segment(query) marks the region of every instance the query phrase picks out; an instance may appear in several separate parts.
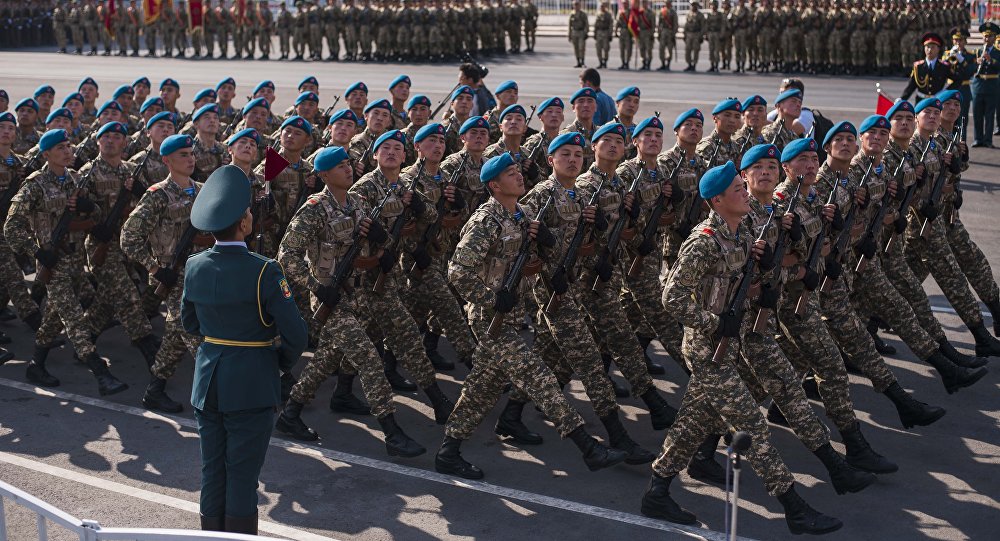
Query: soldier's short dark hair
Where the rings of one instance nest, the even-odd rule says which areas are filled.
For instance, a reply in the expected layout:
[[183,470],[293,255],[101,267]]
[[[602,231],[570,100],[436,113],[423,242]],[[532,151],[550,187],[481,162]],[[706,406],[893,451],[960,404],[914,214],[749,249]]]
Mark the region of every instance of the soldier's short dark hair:
[[593,68],[587,68],[581,72],[580,77],[581,82],[588,83],[595,88],[599,88],[601,84],[601,79],[600,74],[597,69]]
[[245,216],[245,212],[244,215],[239,218],[235,222],[224,229],[219,231],[212,232],[213,237],[218,241],[223,241],[223,242],[235,240],[239,226]]

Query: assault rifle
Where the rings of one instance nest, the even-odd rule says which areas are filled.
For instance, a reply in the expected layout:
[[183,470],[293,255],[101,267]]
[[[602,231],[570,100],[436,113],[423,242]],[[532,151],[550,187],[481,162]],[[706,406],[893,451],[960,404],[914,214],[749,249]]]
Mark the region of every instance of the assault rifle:
[[[950,169],[959,169],[958,164],[955,160],[961,159],[954,155],[952,165],[946,168],[942,165],[928,200],[920,211],[925,217],[920,232],[921,237],[926,237],[930,231],[929,225],[937,216],[940,212],[942,193]],[[962,120],[960,119],[955,128],[955,131],[946,148],[944,154],[951,153],[960,136]]]
[[[855,201],[848,213],[843,220],[843,227],[839,236],[831,248],[831,252],[827,258],[828,261],[835,261],[840,264],[847,251],[847,244],[850,240],[851,236],[851,231],[856,220],[859,207],[866,208],[871,202],[870,194],[866,194],[866,200],[864,205],[860,205]],[[874,158],[872,158],[861,180],[858,185],[858,190],[866,188],[867,183],[874,166]],[[828,272],[825,274],[821,288],[821,291],[828,292],[837,278],[831,279]]]
[[[902,200],[898,209],[898,216],[894,223],[894,227],[883,252],[888,253],[892,246],[896,236],[904,233],[908,224],[908,214],[910,205],[918,187],[926,180],[922,177],[906,188]],[[923,164],[931,147],[930,142],[928,142],[921,154],[921,157],[917,165]],[[924,174],[926,176],[926,170]]]
[[[437,220],[427,227],[413,252],[415,262],[407,272],[419,278],[430,264],[428,248],[436,241],[442,228],[442,223],[449,206],[452,213],[462,210],[465,206],[465,200],[457,190],[455,194],[455,201],[448,206],[443,190],[448,186],[455,186],[468,160],[468,156],[466,152],[456,169],[445,183],[441,185],[442,193],[436,204]],[[422,267],[421,263],[425,263]]]
[[[400,215],[396,218],[391,227],[385,247],[385,252],[380,260],[380,264],[373,289],[374,292],[381,292],[386,274],[392,271],[397,262],[396,252],[401,240],[403,228],[409,220],[412,213],[413,203],[411,199],[411,204],[405,207]],[[416,182],[423,173],[425,162],[423,159],[419,162],[417,170],[405,192],[413,192],[412,198],[420,197],[415,191]],[[387,193],[393,193],[390,188]]]
[[[126,205],[130,202],[132,195],[135,191],[136,183],[140,182],[138,177],[146,171],[146,165],[152,153],[150,152],[145,155],[143,159],[131,175],[131,180],[133,189],[129,190],[124,183],[120,186],[115,203],[109,211],[107,216],[102,224],[103,228],[118,228],[120,217]],[[106,242],[98,242],[93,255],[91,258],[91,262],[94,266],[99,267],[103,265],[105,261],[110,248],[110,241]]]
[[[685,238],[689,236],[694,225],[702,210],[702,204],[703,200],[700,195],[700,191],[696,189],[694,192],[691,205],[685,215],[683,220],[677,229],[681,236]],[[711,168],[721,146],[721,141],[716,144],[711,157],[705,166]]]
[[[780,266],[786,250],[789,232],[783,228],[780,228],[774,246],[772,259],[774,262],[774,266]],[[761,334],[765,332],[772,307],[762,307],[759,310],[754,324],[753,331]],[[786,214],[794,215],[798,203],[803,181],[803,176],[799,175],[797,178],[797,185],[787,209]],[[776,276],[770,283],[770,287],[779,287],[779,282]],[[768,222],[769,223],[773,220],[774,212],[773,207]]]
[[[559,264],[553,273],[549,283],[558,275],[564,276],[567,282],[574,283],[577,277],[575,271],[576,264],[580,248],[589,229],[585,219],[581,213],[573,236]],[[589,201],[586,206],[593,206],[597,204],[600,194],[606,180],[603,177],[596,190]],[[546,313],[550,313],[558,306],[560,295],[553,293],[545,307]]]
[[[628,272],[628,277],[633,278],[637,277],[641,271],[641,264],[645,257],[655,249],[656,232],[659,226],[659,222],[665,209],[666,199],[661,191],[653,205],[650,215],[643,230],[643,239],[638,248],[638,252],[631,265]],[[679,159],[673,170],[664,182],[671,182],[671,202],[676,203],[683,199],[683,192],[677,184],[677,176],[683,161]]]
[[[63,244],[67,235],[72,231],[88,230],[95,225],[92,219],[74,223],[76,212],[71,210],[67,204],[52,232],[46,248],[53,251],[58,250]],[[44,285],[48,283],[51,278],[53,268],[46,267],[39,261],[36,265],[36,282]],[[76,192],[77,196],[86,192],[92,176],[96,167],[90,169],[79,181]]]
[[[879,209],[867,227],[863,238],[856,247],[859,254],[858,262],[855,268],[855,273],[862,273],[867,268],[868,262],[877,250],[877,243],[883,228],[883,223],[891,203],[892,195],[887,188],[881,200]],[[894,181],[902,177],[904,163],[910,159],[911,155],[907,152],[901,160],[891,177]]]
[[647,170],[643,168],[633,181],[627,192],[623,195],[618,210],[618,217],[609,234],[607,243],[600,255],[594,268],[596,276],[591,290],[595,292],[599,292],[603,284],[610,280],[613,272],[613,265],[617,263],[617,255],[623,231],[627,222],[637,218],[641,209],[638,201],[633,201],[632,210],[627,210],[625,204],[628,195],[633,194],[637,191],[640,182]]
[[[184,265],[194,240],[199,231],[189,222],[187,227],[178,241],[172,254],[169,264],[169,268],[179,276],[180,270]],[[162,300],[166,299],[173,287],[160,282],[153,293]]]
[[[807,276],[809,272],[815,273],[824,244],[832,226],[832,220],[830,224],[825,224],[817,235],[810,250],[805,266]],[[805,286],[796,304],[795,310],[795,314],[800,317],[805,314],[805,311],[808,304],[809,294],[813,290]],[[836,199],[836,194],[841,185],[841,180],[838,173],[838,177],[834,181],[834,185],[829,197],[827,204],[832,204]]]

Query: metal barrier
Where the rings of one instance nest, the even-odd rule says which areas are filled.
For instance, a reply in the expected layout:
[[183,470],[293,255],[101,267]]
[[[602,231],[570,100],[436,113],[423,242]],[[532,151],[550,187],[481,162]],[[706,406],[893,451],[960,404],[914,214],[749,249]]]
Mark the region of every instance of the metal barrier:
[[0,481],[0,541],[16,540],[20,541],[29,538],[26,532],[10,536],[4,507],[5,502],[27,509],[36,515],[37,540],[48,541],[49,522],[68,531],[83,541],[123,541],[127,540],[140,541],[211,541],[215,540],[246,541],[280,541],[275,538],[220,532],[178,529],[133,528],[104,528],[97,521],[79,519],[7,483]]

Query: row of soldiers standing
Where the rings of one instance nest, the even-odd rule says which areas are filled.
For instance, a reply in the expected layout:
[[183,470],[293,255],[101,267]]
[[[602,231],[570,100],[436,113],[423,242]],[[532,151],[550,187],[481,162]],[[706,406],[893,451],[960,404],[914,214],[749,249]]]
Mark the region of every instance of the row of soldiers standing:
[[0,4],[0,48],[8,48],[29,47],[54,44],[50,11],[46,9],[43,2],[39,2],[28,0],[3,0]]

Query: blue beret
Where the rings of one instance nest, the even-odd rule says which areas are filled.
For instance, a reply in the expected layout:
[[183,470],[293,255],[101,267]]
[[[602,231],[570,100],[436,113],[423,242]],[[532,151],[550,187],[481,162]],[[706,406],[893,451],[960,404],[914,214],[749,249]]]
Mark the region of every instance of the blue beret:
[[72,121],[73,117],[72,112],[65,108],[58,108],[50,112],[45,121],[46,125],[52,122],[57,118],[64,117]]
[[942,90],[935,96],[943,103],[952,99],[956,99],[961,103],[963,102],[963,98],[961,93],[957,90]]
[[78,102],[84,103],[84,99],[82,95],[78,92],[74,92],[66,96],[62,103],[62,106],[66,106],[70,101],[75,100],[80,101]]
[[126,85],[122,85],[117,87],[113,94],[113,98],[117,99],[122,96],[127,94],[134,95],[134,90],[132,86]]
[[551,106],[560,107],[558,108],[564,109],[564,104],[562,100],[558,97],[550,97],[544,101],[537,107],[536,111],[539,115],[547,108]]
[[201,116],[207,113],[212,113],[219,114],[219,108],[218,104],[214,103],[209,103],[199,108],[192,116],[192,122],[197,122]]
[[699,191],[702,198],[708,200],[722,193],[729,188],[737,174],[736,167],[732,161],[728,161],[726,164],[714,167],[705,172],[699,182]]
[[851,123],[847,121],[841,121],[828,131],[824,138],[823,143],[824,147],[832,141],[837,134],[842,133],[850,133],[856,137],[858,135],[855,126]]
[[591,142],[596,144],[603,136],[611,134],[621,136],[623,141],[626,139],[626,128],[622,123],[610,122],[605,124],[596,130],[592,137]]
[[597,95],[593,88],[587,87],[582,87],[578,90],[571,96],[570,103],[574,104],[577,99],[583,98],[587,98],[596,99]]
[[344,119],[352,121],[357,124],[359,120],[356,114],[351,110],[346,108],[337,111],[330,117],[329,124],[333,125],[332,124],[340,120]]
[[411,79],[406,75],[401,74],[392,80],[389,85],[388,88],[390,91],[396,86],[401,83],[405,83],[410,86],[412,86]]
[[96,136],[99,140],[104,135],[108,133],[117,133],[127,137],[128,135],[128,131],[126,126],[120,122],[114,121],[105,124],[98,130]]
[[251,197],[251,183],[245,172],[236,165],[225,165],[213,171],[199,191],[191,208],[190,217],[191,224],[199,230],[214,232],[221,231],[231,226],[243,217],[250,205]]
[[431,108],[431,103],[430,99],[423,95],[418,94],[410,98],[406,104],[406,110],[408,111],[418,105],[423,105]]
[[388,141],[393,140],[397,141],[404,145],[406,142],[406,136],[401,130],[390,130],[378,137],[372,150],[373,153],[377,151],[382,144]]
[[249,113],[253,108],[258,107],[262,107],[270,111],[270,106],[267,100],[261,97],[262,98],[256,98],[250,101],[244,106],[242,110],[242,114],[245,115]]
[[486,184],[494,179],[505,170],[516,163],[509,151],[494,157],[487,161],[482,167],[480,173],[480,179],[482,184]]
[[310,123],[300,116],[294,115],[285,120],[279,128],[283,130],[285,127],[290,126],[297,128],[303,131],[308,135],[312,135],[313,127]]
[[740,170],[746,170],[762,159],[770,159],[779,160],[780,156],[778,148],[772,144],[761,144],[751,147],[743,156],[740,165]]
[[786,163],[791,161],[804,152],[817,152],[818,146],[813,138],[803,138],[801,139],[797,139],[787,144],[784,148],[781,154],[781,163]]
[[232,135],[225,143],[227,147],[232,145],[242,138],[250,138],[259,146],[261,142],[261,138],[259,132],[253,128],[246,128]]
[[363,111],[366,114],[373,109],[380,108],[385,109],[391,112],[392,108],[391,103],[387,99],[383,98],[371,102],[367,104]]
[[144,85],[148,87],[151,87],[151,83],[149,79],[147,77],[143,76],[138,78],[133,82],[131,86],[134,87],[140,85]]
[[424,126],[419,130],[417,132],[413,138],[414,143],[418,143],[427,137],[433,135],[439,135],[443,137],[445,136],[447,131],[441,123],[432,123]]
[[14,108],[14,112],[24,107],[30,107],[37,112],[39,109],[38,103],[32,98],[24,98],[18,102]]
[[162,98],[157,96],[147,98],[143,103],[140,108],[140,113],[143,113],[151,107],[154,106],[158,106],[165,109],[165,103]]
[[314,102],[319,103],[319,98],[316,93],[311,91],[307,91],[302,93],[296,98],[295,103],[296,106],[306,101],[310,101]]
[[217,93],[214,89],[210,88],[204,88],[197,93],[193,99],[193,103],[197,102],[203,99],[217,100]]
[[547,153],[550,155],[555,153],[560,147],[568,145],[574,145],[585,149],[587,144],[582,134],[578,132],[568,132],[559,135],[552,140],[547,149]]
[[349,86],[346,90],[344,96],[346,97],[350,95],[354,91],[359,90],[368,95],[368,87],[363,82],[359,81]]
[[8,122],[16,125],[16,118],[12,113],[8,112],[0,113],[0,123],[4,122]]
[[747,111],[748,107],[756,105],[767,106],[767,102],[762,96],[758,95],[754,95],[747,98],[742,102],[741,107],[741,111]]
[[731,111],[742,112],[742,107],[740,101],[734,98],[728,98],[718,103],[713,109],[711,114],[716,115],[726,111]]
[[632,138],[636,137],[644,130],[648,128],[654,128],[662,131],[664,127],[662,123],[658,117],[654,116],[645,119],[638,123],[632,130]]
[[252,94],[254,95],[263,89],[268,88],[275,91],[275,86],[273,82],[269,80],[264,80],[257,84],[254,88]]
[[796,88],[791,88],[786,90],[778,95],[775,100],[775,105],[776,105],[790,98],[796,97],[801,99],[802,95],[802,91]]
[[510,80],[506,80],[498,85],[493,93],[499,94],[508,90],[518,90],[518,86],[516,81]]
[[454,90],[450,97],[450,101],[454,101],[460,96],[464,94],[468,95],[474,98],[475,94],[473,90],[469,85],[463,85]]
[[159,151],[161,156],[167,156],[179,150],[186,148],[192,148],[194,145],[194,138],[188,135],[176,134],[168,137],[161,143]]
[[462,125],[459,130],[459,135],[464,134],[471,129],[476,128],[480,128],[489,130],[489,125],[487,121],[481,116],[474,116],[466,120]]
[[301,90],[304,85],[310,84],[319,87],[318,81],[316,77],[310,75],[301,80],[297,87],[298,90]]
[[38,144],[41,151],[44,152],[50,150],[62,142],[69,141],[69,137],[65,130],[61,129],[52,130],[46,131],[41,137]]
[[174,124],[174,115],[167,111],[162,111],[149,119],[146,124],[146,129],[151,129],[154,124],[161,121],[168,121]]
[[222,86],[229,84],[235,87],[237,86],[234,78],[230,77],[226,77],[217,84],[215,88],[216,91],[220,90]]
[[891,130],[891,124],[883,115],[870,115],[861,123],[858,131],[862,134],[874,128],[879,128],[887,130]]
[[82,89],[83,86],[87,84],[93,85],[95,88],[99,88],[98,85],[95,80],[91,77],[86,77],[79,83],[78,88],[78,90]]
[[314,170],[318,172],[327,171],[335,167],[344,161],[349,159],[349,154],[343,147],[336,146],[322,148],[317,154],[314,160]]
[[159,89],[162,90],[166,87],[173,87],[179,90],[180,86],[178,82],[171,78],[165,78],[161,83]]
[[937,98],[932,96],[925,98],[919,102],[917,104],[914,108],[914,113],[918,114],[928,107],[933,107],[938,109],[942,109],[942,102]]
[[55,94],[55,90],[51,85],[43,84],[37,88],[34,92],[33,97],[37,98],[43,94]]
[[889,109],[885,115],[890,121],[894,115],[900,112],[907,112],[914,113],[914,109],[912,104],[905,100],[901,100],[895,104]]
[[526,119],[527,115],[525,109],[521,105],[517,104],[513,104],[504,109],[499,116],[499,120],[503,121],[504,117],[509,114],[519,114]]
[[694,118],[704,123],[704,117],[701,111],[696,108],[692,108],[680,114],[676,119],[673,125],[673,129],[674,131],[678,130],[683,123],[689,119]]
[[121,106],[118,102],[113,100],[109,100],[104,103],[97,111],[97,116],[99,116],[104,112],[110,109],[116,110],[122,112]]
[[627,97],[632,96],[639,98],[641,94],[640,89],[636,86],[630,86],[622,89],[616,94],[615,98],[615,102],[619,102]]

